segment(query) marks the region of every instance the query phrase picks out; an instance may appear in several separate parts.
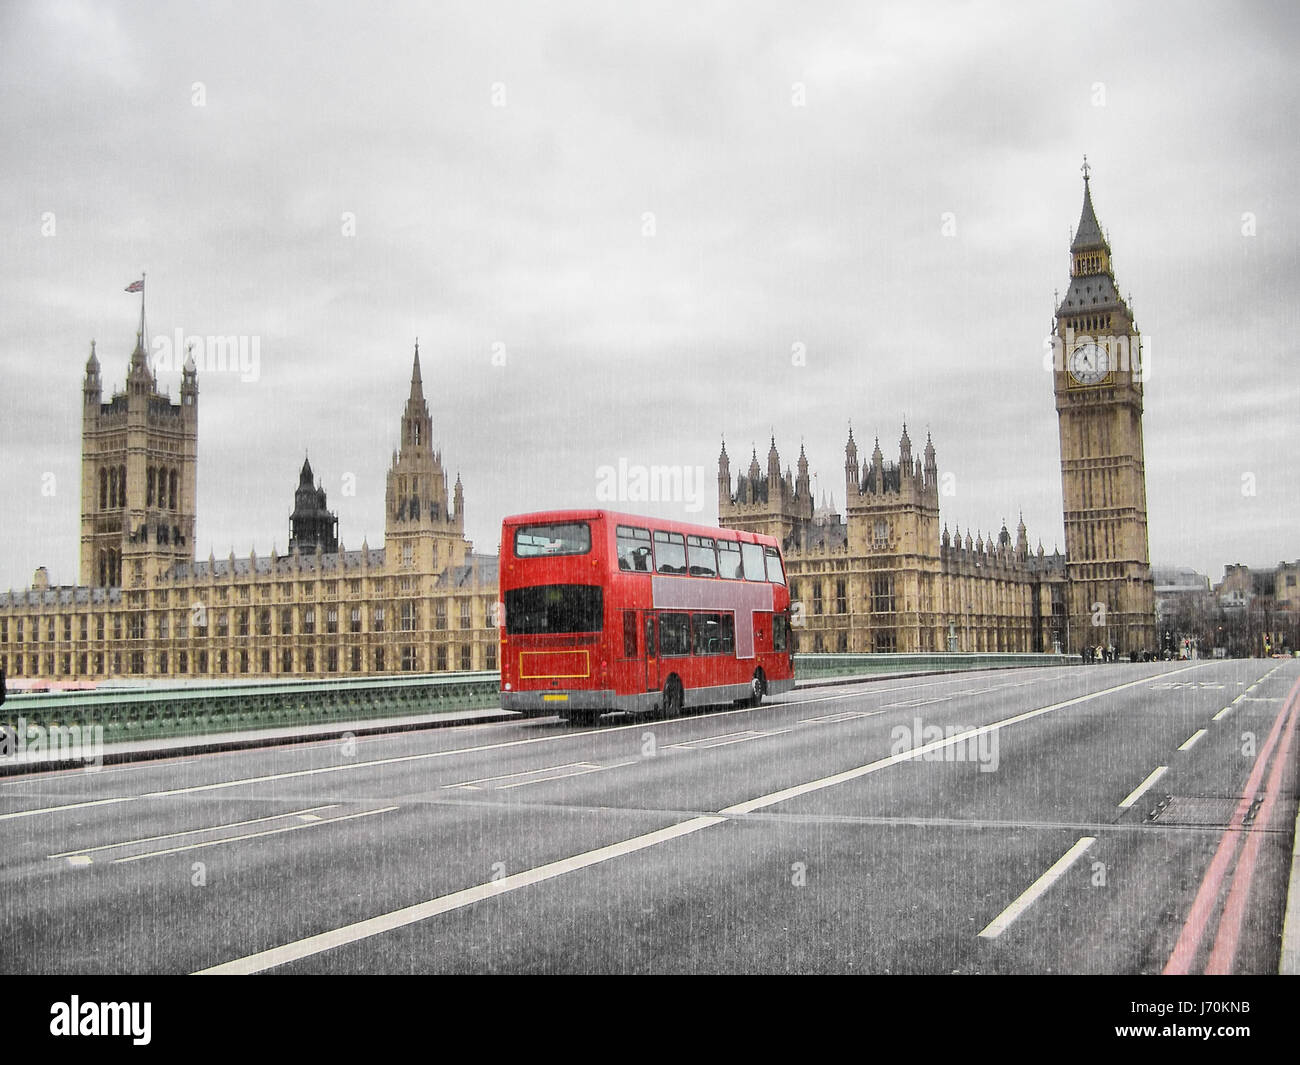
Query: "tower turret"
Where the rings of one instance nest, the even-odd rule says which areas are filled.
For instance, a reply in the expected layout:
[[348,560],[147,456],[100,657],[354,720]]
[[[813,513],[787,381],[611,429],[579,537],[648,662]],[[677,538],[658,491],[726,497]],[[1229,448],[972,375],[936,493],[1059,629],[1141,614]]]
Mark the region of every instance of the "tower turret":
[[858,493],[861,482],[861,477],[856,444],[853,435],[852,427],[850,426],[848,439],[845,449],[845,465],[846,503],[851,503]]
[[95,349],[95,341],[91,340],[90,354],[86,364],[86,371],[83,386],[83,403],[88,406],[97,404],[101,401],[102,387],[100,373],[100,366]]
[[732,501],[731,486],[731,477],[729,465],[729,458],[725,445],[725,439],[723,439],[718,462],[718,502],[720,515],[724,508],[730,505]]
[[782,476],[780,459],[773,434],[767,460],[767,479],[770,499],[779,494],[781,490]]

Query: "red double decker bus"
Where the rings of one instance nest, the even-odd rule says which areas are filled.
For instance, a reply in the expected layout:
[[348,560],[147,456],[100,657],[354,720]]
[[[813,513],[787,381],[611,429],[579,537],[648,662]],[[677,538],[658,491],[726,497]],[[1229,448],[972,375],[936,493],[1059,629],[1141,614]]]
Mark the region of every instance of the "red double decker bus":
[[607,709],[675,717],[684,707],[746,700],[756,705],[765,696],[793,688],[790,600],[778,541],[768,536],[598,510],[568,510],[512,516],[503,522],[500,562],[502,707],[533,716],[556,714],[571,721],[592,721]]

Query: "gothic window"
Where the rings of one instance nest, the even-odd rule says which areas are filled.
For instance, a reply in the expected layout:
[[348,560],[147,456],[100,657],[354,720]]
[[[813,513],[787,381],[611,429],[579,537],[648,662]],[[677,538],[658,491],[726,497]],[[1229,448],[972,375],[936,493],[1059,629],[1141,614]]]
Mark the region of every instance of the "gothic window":
[[99,508],[102,510],[108,509],[109,504],[108,497],[108,480],[107,471],[102,468],[99,471]]
[[126,487],[127,483],[126,470],[125,465],[119,465],[119,495],[118,506],[123,507],[127,506],[126,495]]
[[152,507],[154,503],[154,499],[156,478],[156,471],[152,467],[147,470],[147,488],[146,507]]
[[177,471],[172,469],[169,475],[169,509],[173,510],[177,510],[177,479],[178,481]]

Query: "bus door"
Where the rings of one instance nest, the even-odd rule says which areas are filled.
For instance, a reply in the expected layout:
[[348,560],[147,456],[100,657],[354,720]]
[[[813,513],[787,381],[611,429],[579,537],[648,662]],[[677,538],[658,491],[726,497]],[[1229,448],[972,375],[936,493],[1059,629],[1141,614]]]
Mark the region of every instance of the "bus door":
[[643,624],[645,655],[645,691],[659,691],[661,687],[659,669],[657,631],[656,616],[650,612],[644,612],[643,617]]

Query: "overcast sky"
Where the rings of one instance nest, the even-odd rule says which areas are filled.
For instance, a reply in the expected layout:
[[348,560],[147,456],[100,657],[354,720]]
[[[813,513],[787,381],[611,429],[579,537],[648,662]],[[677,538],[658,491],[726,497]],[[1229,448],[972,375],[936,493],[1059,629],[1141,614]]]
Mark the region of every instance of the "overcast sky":
[[[1297,65],[1300,19],[1293,5],[1075,4],[220,4],[0,3],[0,209],[6,253],[0,261],[0,586],[25,586],[42,563],[57,584],[77,580],[82,371],[94,337],[107,393],[123,386],[139,305],[123,288],[146,271],[149,332],[257,337],[257,380],[221,371],[200,373],[197,555],[284,551],[298,470],[308,453],[349,547],[383,542],[383,494],[418,335],[427,396],[449,477],[464,479],[468,536],[494,553],[503,515],[596,502],[602,465],[704,467],[704,521],[716,519],[716,460],[724,433],[736,475],[775,433],[783,464],[794,464],[802,441],[819,484],[843,507],[844,446],[850,421],[864,456],[876,434],[893,460],[905,416],[918,452],[928,429],[955,493],[941,499],[941,521],[988,532],[1024,513],[1032,542],[1063,546],[1058,426],[1042,352],[1082,200],[1081,160],[1088,154],[1095,206],[1153,358],[1144,427],[1152,563],[1188,563],[1218,579],[1224,564],[1300,558],[1298,460]],[[160,372],[160,385],[179,395],[179,374]]]

